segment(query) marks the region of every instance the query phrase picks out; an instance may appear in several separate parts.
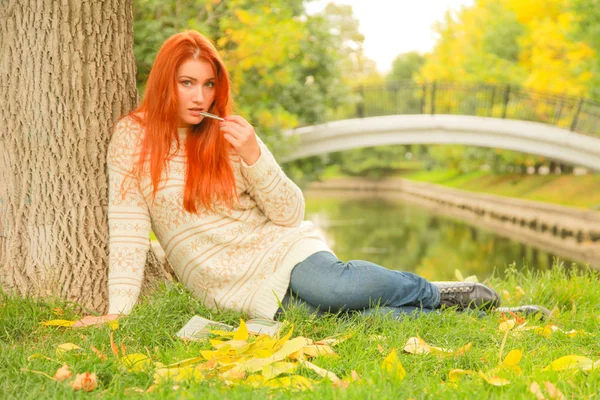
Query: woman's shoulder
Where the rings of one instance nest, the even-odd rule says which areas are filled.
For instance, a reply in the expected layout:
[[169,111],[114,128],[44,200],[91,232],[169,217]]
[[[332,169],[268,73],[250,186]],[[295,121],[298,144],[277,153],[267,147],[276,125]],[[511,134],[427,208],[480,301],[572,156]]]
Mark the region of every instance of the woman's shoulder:
[[138,142],[140,138],[141,134],[143,130],[143,121],[142,117],[139,113],[137,114],[129,114],[123,117],[116,122],[111,139],[112,142]]

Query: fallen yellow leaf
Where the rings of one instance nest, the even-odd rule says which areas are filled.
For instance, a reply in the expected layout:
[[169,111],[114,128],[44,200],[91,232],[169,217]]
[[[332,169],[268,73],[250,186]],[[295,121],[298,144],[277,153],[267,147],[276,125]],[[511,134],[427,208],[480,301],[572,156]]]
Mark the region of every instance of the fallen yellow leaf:
[[581,370],[586,371],[593,369],[594,365],[593,361],[586,357],[574,355],[568,355],[555,360],[548,366],[543,369],[544,371],[549,370],[558,371],[570,369],[577,369]]
[[481,377],[483,377],[485,381],[494,386],[503,386],[511,383],[507,379],[499,377],[500,376],[491,375],[484,373],[480,371],[479,373]]
[[457,369],[453,369],[449,372],[448,379],[449,381],[455,383],[459,381],[463,376],[468,375],[473,375],[477,374],[475,372],[470,370]]
[[123,356],[120,360],[129,372],[141,372],[148,369],[152,364],[150,360],[147,355],[140,353],[134,353]]
[[405,345],[403,350],[408,353],[413,354],[426,354],[430,352],[430,346],[422,339],[418,337],[410,337],[407,341]]
[[385,358],[381,365],[381,367],[391,375],[399,379],[399,380],[403,380],[406,376],[406,372],[403,366],[397,357],[395,349],[393,349],[391,353]]
[[177,382],[186,381],[198,382],[204,379],[200,368],[196,368],[191,366],[185,366],[187,367],[165,368],[160,368],[155,370],[154,377],[154,383],[158,384],[163,383],[169,381]]
[[251,375],[243,382],[244,384],[257,388],[263,386],[264,386],[265,380],[264,376],[260,375]]
[[40,324],[44,326],[55,326],[66,327],[70,327],[74,325],[76,321],[57,319],[59,320],[52,320],[41,322]]
[[539,327],[535,328],[534,333],[543,336],[547,338],[551,336],[553,332],[560,331],[560,330],[556,325],[552,324],[549,324],[544,327]]
[[289,387],[302,390],[308,389],[312,388],[314,382],[305,377],[298,375],[292,375],[290,376],[280,377],[269,380],[264,383],[264,386],[272,388]]
[[240,324],[239,328],[235,331],[235,333],[233,337],[233,340],[242,341],[247,341],[248,339],[248,330],[245,322],[241,319],[240,320]]
[[118,320],[114,319],[116,320],[111,320],[107,322],[107,325],[113,330],[117,330],[119,326],[119,324]]
[[516,300],[520,300],[525,294],[524,290],[519,286],[516,286],[515,289],[515,296]]
[[195,358],[191,358],[183,360],[164,366],[166,368],[182,367],[185,366],[197,363],[204,360],[206,358],[202,357],[193,357]]
[[286,374],[294,372],[297,368],[297,364],[292,363],[288,362],[276,362],[266,366],[262,370],[262,374],[267,381],[281,374]]
[[307,361],[301,361],[301,364],[317,373],[319,375],[330,380],[331,381],[335,384],[339,384],[341,383],[341,379],[335,374],[334,373],[319,367]]
[[522,351],[517,349],[513,350],[511,350],[506,356],[501,364],[501,367],[510,366],[514,366],[519,363],[522,357]]
[[301,351],[305,354],[311,357],[326,356],[336,356],[336,354],[330,346],[326,345],[320,345],[312,344],[314,345],[309,345],[302,348]]
[[64,343],[57,346],[56,353],[58,355],[62,355],[70,351],[81,349],[81,347],[75,344],[71,343]]
[[413,354],[424,354],[433,353],[446,356],[455,354],[454,355],[458,356],[463,354],[470,350],[472,344],[470,343],[461,347],[455,352],[452,350],[439,347],[432,346],[428,344],[422,339],[418,337],[410,337],[407,341],[403,350],[408,353]]

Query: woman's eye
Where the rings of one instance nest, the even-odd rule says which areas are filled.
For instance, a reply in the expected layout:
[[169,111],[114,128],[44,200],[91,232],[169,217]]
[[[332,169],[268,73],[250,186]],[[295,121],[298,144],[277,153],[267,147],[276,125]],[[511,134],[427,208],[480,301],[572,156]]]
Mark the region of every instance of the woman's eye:
[[215,83],[212,81],[208,82],[206,84],[207,87],[211,88],[215,87]]
[[181,84],[185,87],[190,87],[192,82],[189,80],[184,80],[186,81],[182,81]]

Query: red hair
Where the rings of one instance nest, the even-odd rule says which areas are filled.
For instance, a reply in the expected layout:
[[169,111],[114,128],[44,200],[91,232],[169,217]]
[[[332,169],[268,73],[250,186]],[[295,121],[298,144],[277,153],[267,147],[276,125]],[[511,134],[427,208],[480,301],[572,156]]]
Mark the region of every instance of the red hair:
[[[145,128],[145,134],[141,140],[140,157],[135,166],[134,173],[139,177],[145,169],[146,160],[150,162],[150,173],[153,189],[152,196],[155,197],[161,176],[173,154],[169,154],[173,140],[180,146],[178,132],[178,95],[176,72],[182,63],[191,59],[205,61],[211,64],[215,75],[215,99],[208,111],[221,116],[231,115],[232,106],[229,75],[223,62],[212,42],[200,33],[191,30],[172,35],[162,46],[157,55],[147,81],[144,98],[139,108],[129,114]],[[192,126],[186,137],[185,147],[187,160],[183,205],[185,210],[195,213],[200,205],[213,210],[215,202],[223,203],[231,208],[236,195],[234,174],[229,159],[230,144],[223,138],[217,121],[205,117],[200,124]]]

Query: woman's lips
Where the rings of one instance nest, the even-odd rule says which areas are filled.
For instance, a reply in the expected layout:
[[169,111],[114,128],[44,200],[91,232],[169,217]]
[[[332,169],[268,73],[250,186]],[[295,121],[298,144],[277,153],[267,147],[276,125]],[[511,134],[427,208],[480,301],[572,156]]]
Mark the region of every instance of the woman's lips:
[[201,117],[200,112],[203,110],[199,109],[190,109],[189,111],[191,115],[195,117],[200,117],[200,115]]

